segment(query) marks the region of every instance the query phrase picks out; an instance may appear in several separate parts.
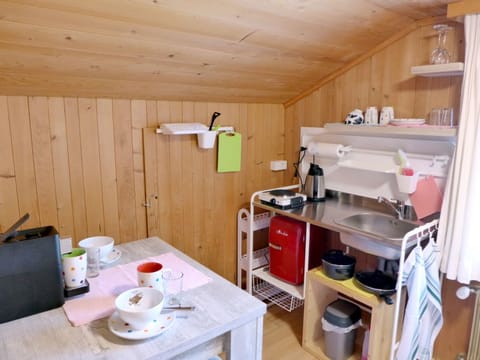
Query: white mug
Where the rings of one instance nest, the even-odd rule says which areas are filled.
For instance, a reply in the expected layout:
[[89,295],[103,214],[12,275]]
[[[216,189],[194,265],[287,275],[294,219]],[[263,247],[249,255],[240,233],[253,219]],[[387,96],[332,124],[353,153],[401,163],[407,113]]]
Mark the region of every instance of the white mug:
[[163,286],[162,273],[166,270],[162,264],[157,262],[145,262],[137,265],[137,278],[139,287],[151,287],[163,291]]
[[378,125],[378,111],[376,107],[369,107],[366,109],[365,116],[365,124],[368,125]]
[[81,248],[74,248],[68,253],[62,254],[62,271],[64,279],[65,286],[69,288],[74,288],[79,287],[85,285],[86,276],[87,268],[87,255],[85,250]]
[[393,107],[389,107],[385,106],[387,107],[383,107],[380,114],[379,124],[382,125],[387,125],[390,121],[394,120],[394,111]]

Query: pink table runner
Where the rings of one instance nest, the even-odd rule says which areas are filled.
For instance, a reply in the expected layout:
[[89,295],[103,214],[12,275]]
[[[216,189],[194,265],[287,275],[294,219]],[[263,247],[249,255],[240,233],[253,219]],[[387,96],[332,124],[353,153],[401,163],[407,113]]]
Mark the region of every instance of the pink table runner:
[[90,292],[78,298],[67,300],[63,307],[69,321],[75,326],[83,325],[92,321],[109,316],[114,312],[115,308],[114,302],[116,297],[122,292],[137,286],[137,279],[136,268],[138,264],[147,261],[154,261],[162,263],[165,268],[169,268],[181,270],[184,274],[183,287],[184,291],[198,287],[213,280],[179,258],[172,253],[166,253],[160,255],[103,270],[98,277],[88,279],[90,286]]

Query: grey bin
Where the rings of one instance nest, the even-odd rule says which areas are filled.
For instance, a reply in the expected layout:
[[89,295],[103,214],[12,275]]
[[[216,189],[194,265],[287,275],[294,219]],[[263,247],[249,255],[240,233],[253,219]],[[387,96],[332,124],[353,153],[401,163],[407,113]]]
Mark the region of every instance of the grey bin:
[[356,329],[361,323],[361,311],[358,306],[346,300],[339,299],[327,305],[322,320],[322,327],[324,331],[325,345],[325,354],[332,360],[344,360],[351,356],[354,351],[356,333]]

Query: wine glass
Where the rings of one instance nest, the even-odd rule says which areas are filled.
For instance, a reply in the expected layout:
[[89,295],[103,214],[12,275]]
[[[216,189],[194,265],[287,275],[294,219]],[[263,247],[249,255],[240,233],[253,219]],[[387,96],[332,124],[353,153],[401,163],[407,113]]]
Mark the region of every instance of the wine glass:
[[431,64],[444,64],[449,63],[450,59],[450,55],[445,47],[447,33],[450,29],[449,25],[441,24],[433,25],[433,29],[437,31],[438,37],[438,43],[436,48],[432,51],[431,56]]

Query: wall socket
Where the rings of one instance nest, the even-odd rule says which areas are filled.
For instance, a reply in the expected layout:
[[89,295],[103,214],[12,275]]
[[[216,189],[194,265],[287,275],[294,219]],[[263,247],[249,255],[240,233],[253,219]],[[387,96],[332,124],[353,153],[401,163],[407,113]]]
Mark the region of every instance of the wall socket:
[[270,169],[273,171],[277,171],[286,170],[287,168],[287,161],[285,160],[278,160],[274,161],[271,161],[270,164]]

